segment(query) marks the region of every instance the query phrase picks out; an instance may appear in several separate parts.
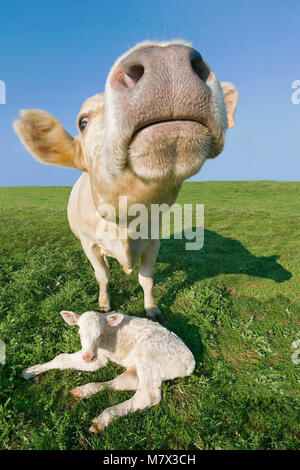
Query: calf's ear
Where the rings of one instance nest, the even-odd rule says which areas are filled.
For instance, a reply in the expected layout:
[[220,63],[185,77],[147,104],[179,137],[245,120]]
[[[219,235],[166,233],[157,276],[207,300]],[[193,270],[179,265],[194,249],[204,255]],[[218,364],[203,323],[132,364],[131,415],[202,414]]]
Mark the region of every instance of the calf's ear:
[[72,326],[77,324],[79,320],[80,317],[81,316],[71,311],[61,311],[60,313],[62,317],[67,324],[72,325]]
[[66,132],[59,120],[46,111],[32,109],[34,110],[21,110],[18,120],[14,121],[13,127],[26,149],[40,162],[46,164],[78,169],[83,171],[87,171],[81,145],[79,138],[73,138],[70,134]]
[[110,326],[115,327],[120,324],[123,320],[124,319],[124,315],[119,313],[114,313],[107,316],[106,319],[107,322]]
[[234,122],[234,117],[238,103],[239,95],[238,91],[236,87],[233,83],[229,82],[222,82],[221,85],[223,91],[225,104],[226,106],[228,123],[228,127],[230,128],[234,127],[235,123]]

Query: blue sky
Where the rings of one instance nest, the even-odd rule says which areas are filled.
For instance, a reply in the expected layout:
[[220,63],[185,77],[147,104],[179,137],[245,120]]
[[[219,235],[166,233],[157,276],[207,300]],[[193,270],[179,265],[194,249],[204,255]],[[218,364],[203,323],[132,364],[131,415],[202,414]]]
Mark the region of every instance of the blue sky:
[[11,127],[12,122],[21,108],[37,108],[46,109],[60,119],[70,133],[76,134],[76,117],[82,102],[88,97],[103,90],[107,74],[114,60],[129,47],[144,39],[164,40],[174,38],[183,38],[190,40],[216,72],[220,80],[233,81],[241,93],[235,128],[228,131],[225,150],[217,159],[207,162],[194,180],[254,180],[259,179],[300,180],[300,106],[292,103],[292,82],[300,79],[300,2],[296,0],[179,0],[122,0],[80,0],[9,1],[0,3],[0,80],[5,81],[7,89],[6,104],[0,104],[0,186],[29,185],[72,185],[80,173],[76,171],[42,165],[31,158],[19,142]]

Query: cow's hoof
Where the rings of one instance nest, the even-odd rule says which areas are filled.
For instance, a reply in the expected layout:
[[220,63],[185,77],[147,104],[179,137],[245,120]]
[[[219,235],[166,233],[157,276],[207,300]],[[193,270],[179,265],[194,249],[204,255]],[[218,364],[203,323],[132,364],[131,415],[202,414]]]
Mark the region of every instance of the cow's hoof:
[[71,390],[70,393],[73,397],[75,400],[79,400],[82,399],[82,395],[81,391],[77,388],[75,388]]
[[146,312],[148,319],[155,321],[165,322],[165,318],[159,308],[146,308]]
[[89,432],[94,434],[98,434],[104,431],[104,428],[99,424],[95,422],[92,422],[92,424],[89,429]]
[[102,313],[103,312],[107,313],[112,311],[111,307],[109,306],[107,306],[99,305],[99,309]]
[[105,312],[106,313],[111,311],[112,310],[111,307],[110,302],[107,300],[101,301],[99,298],[99,309],[101,312]]

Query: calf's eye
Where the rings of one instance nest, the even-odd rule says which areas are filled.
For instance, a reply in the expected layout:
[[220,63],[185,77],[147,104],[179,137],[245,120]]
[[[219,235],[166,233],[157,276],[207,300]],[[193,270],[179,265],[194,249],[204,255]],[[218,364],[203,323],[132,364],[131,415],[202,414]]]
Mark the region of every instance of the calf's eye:
[[79,127],[81,131],[83,131],[87,125],[88,123],[88,117],[84,117],[80,119],[79,122]]

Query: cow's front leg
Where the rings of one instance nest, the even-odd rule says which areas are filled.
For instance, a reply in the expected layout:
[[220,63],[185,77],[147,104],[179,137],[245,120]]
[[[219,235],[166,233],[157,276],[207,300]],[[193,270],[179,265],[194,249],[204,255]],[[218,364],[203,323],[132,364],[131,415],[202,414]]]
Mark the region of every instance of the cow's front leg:
[[82,246],[87,257],[94,268],[95,276],[99,285],[100,290],[98,302],[100,311],[108,312],[111,310],[110,299],[108,291],[108,285],[110,272],[108,263],[107,258],[101,255],[99,247],[88,240],[84,239],[81,239]]
[[154,299],[152,290],[153,288],[153,271],[160,247],[160,240],[151,240],[150,245],[141,258],[141,265],[138,277],[140,285],[143,289],[144,295],[144,307],[146,311],[147,315],[150,319],[157,319],[164,320],[163,316]]
[[82,351],[79,351],[72,354],[67,354],[63,353],[58,355],[52,360],[46,363],[42,364],[38,364],[23,370],[22,374],[25,379],[33,378],[38,375],[49,370],[54,369],[58,369],[63,370],[68,369],[72,369],[91,372],[95,371],[102,367],[106,365],[107,361],[100,358],[92,362],[87,362],[82,359]]

